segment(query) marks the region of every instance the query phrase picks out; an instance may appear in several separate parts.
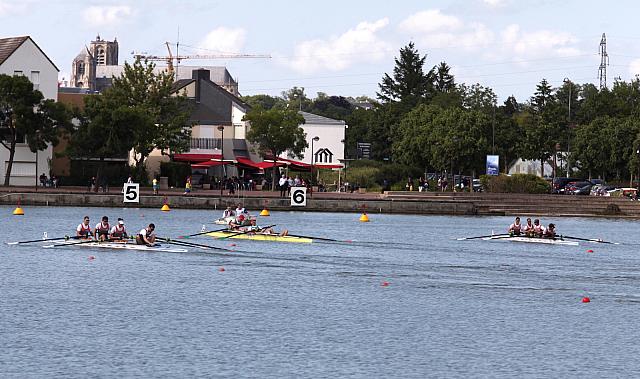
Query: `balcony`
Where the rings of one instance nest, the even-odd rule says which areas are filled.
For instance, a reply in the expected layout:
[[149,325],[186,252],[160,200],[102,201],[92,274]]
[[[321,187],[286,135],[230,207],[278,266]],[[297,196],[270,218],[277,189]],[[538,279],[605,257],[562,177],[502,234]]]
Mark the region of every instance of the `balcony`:
[[190,145],[191,150],[197,149],[206,150],[210,150],[221,149],[221,140],[217,138],[191,138]]

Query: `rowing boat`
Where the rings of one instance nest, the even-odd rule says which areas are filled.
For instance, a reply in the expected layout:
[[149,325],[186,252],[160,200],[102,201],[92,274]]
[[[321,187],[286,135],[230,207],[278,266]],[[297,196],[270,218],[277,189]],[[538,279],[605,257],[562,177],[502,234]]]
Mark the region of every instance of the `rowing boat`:
[[303,243],[313,243],[313,238],[307,238],[291,236],[281,236],[277,234],[251,233],[236,232],[226,231],[218,231],[205,234],[210,237],[219,238],[238,239],[260,241],[280,242]]
[[579,246],[578,242],[574,241],[568,241],[561,239],[540,238],[536,237],[516,236],[507,237],[503,236],[492,236],[490,237],[481,238],[484,240],[491,240],[513,242],[533,243],[548,244],[556,245],[575,246]]
[[49,245],[45,245],[44,248],[49,248],[58,247],[66,245],[72,246],[98,248],[119,249],[145,251],[161,252],[182,253],[189,251],[181,248],[173,248],[157,244],[153,246],[141,245],[129,242],[83,242],[79,243],[78,241],[64,241]]

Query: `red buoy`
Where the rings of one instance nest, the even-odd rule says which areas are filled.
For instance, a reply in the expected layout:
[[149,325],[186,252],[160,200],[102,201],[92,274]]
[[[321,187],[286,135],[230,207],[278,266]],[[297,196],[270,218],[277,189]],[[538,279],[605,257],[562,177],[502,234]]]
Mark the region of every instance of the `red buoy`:
[[225,272],[226,271],[224,267],[221,267],[217,270],[220,272]]
[[234,243],[230,243],[229,246],[232,247],[236,246],[236,244]]
[[585,252],[589,253],[591,253],[595,252],[591,249],[590,249]]
[[381,286],[385,287],[389,286],[390,283],[387,281],[383,281],[381,285]]
[[590,303],[590,298],[585,296],[585,297],[582,298],[582,303]]
[[88,260],[94,260],[96,257],[92,255],[88,257]]

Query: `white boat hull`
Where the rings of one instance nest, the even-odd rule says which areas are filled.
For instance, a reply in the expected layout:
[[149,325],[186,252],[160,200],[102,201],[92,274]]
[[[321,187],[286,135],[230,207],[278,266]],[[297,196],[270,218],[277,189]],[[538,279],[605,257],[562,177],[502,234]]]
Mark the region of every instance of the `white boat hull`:
[[500,236],[493,236],[489,237],[483,238],[483,240],[490,240],[512,242],[534,243],[545,244],[559,245],[572,246],[577,246],[580,244],[575,241],[568,241],[560,239],[552,239],[531,237],[519,236],[508,237]]
[[59,247],[67,245],[70,247],[80,247],[99,248],[118,249],[144,251],[163,252],[181,253],[188,252],[188,249],[169,247],[156,244],[155,246],[139,245],[134,243],[112,242],[86,242],[80,243],[77,241],[70,241],[58,242],[52,245],[46,245],[42,247],[47,248]]

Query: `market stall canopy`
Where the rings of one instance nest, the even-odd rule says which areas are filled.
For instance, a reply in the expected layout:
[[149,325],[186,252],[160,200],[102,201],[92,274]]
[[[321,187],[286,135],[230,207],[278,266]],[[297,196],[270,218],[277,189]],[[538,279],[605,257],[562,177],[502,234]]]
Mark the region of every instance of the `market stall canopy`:
[[215,154],[193,153],[182,153],[180,154],[173,154],[173,161],[194,162],[203,162],[208,161],[214,159],[222,159],[222,154]]
[[217,160],[212,160],[196,163],[191,164],[191,168],[196,169],[206,169],[210,167],[214,167],[234,163],[230,161],[223,161],[219,159]]
[[[261,169],[265,169],[272,168],[274,165],[273,161],[255,162],[250,159],[246,157],[236,157],[237,163],[240,165],[248,166],[249,167]],[[276,162],[275,166],[279,167],[285,165],[284,163]]]

